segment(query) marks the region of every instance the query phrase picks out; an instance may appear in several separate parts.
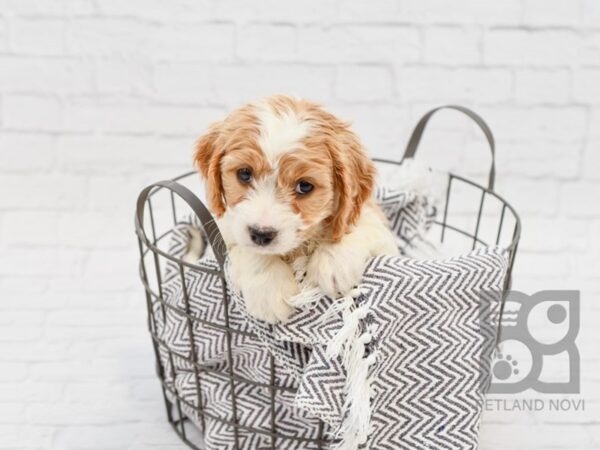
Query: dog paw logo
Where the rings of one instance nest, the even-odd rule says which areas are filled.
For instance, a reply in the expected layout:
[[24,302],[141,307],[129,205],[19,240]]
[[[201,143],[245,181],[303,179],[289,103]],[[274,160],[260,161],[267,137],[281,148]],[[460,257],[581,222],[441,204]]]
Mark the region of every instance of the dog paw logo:
[[513,375],[519,375],[518,361],[512,358],[511,354],[504,356],[500,353],[499,353],[492,369],[493,374],[495,378],[501,380],[505,380],[509,379]]
[[489,368],[489,393],[509,394],[522,392],[530,388],[541,393],[579,393],[580,385],[580,357],[575,341],[579,331],[580,317],[580,296],[578,291],[542,291],[530,296],[516,291],[510,291],[504,302],[497,343]]

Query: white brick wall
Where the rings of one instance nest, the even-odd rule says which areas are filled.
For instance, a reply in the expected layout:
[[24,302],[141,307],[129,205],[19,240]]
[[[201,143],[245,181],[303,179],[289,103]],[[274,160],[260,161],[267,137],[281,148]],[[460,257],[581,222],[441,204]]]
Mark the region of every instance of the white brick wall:
[[[586,400],[586,414],[508,413],[487,414],[484,419],[482,449],[579,449],[600,447],[600,359],[598,355],[600,213],[600,3],[596,0],[373,1],[321,0],[302,1],[182,0],[0,0],[0,449],[183,449],[166,424],[158,385],[153,375],[153,357],[145,327],[145,308],[137,275],[132,219],[135,195],[145,183],[189,169],[192,143],[208,124],[242,101],[281,91],[315,99],[352,121],[373,154],[397,159],[416,119],[433,105],[458,102],[480,111],[494,129],[498,142],[498,190],[516,206],[523,218],[523,239],[515,270],[515,287],[528,292],[552,288],[582,288],[582,329],[579,341],[583,363],[582,397]],[[481,179],[489,160],[480,135],[461,118],[447,114],[435,120],[420,157]]]

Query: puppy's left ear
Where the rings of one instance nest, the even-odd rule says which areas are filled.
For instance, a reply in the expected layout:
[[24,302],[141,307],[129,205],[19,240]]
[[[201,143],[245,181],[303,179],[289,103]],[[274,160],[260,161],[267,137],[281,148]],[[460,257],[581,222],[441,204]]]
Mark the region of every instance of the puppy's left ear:
[[218,217],[222,216],[225,211],[224,194],[221,176],[220,162],[224,152],[223,148],[219,144],[220,124],[213,124],[209,129],[208,133],[201,137],[197,142],[194,154],[194,163],[206,181],[207,193],[210,208],[214,214]]
[[329,150],[333,163],[335,188],[337,195],[337,209],[331,220],[332,230],[332,239],[336,241],[342,238],[357,221],[364,203],[371,197],[375,182],[375,167],[373,163],[368,157],[358,137],[349,129],[347,124],[343,124],[341,130],[335,134],[329,146]]

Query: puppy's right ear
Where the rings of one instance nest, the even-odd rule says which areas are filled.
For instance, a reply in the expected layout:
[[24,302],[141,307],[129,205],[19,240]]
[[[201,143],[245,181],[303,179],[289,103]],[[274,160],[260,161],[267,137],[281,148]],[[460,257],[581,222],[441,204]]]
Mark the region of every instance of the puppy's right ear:
[[221,176],[220,163],[224,150],[218,146],[219,134],[219,124],[215,124],[210,127],[209,132],[200,138],[196,145],[194,156],[194,163],[206,181],[207,193],[207,197],[211,210],[218,217],[222,216],[225,211],[224,193]]

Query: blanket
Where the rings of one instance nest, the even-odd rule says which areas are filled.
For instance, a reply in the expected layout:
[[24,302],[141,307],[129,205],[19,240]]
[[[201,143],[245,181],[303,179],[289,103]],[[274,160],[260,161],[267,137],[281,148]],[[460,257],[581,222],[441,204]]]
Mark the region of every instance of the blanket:
[[[476,448],[483,393],[482,368],[489,360],[494,342],[494,329],[482,326],[481,304],[486,299],[489,323],[497,312],[507,264],[505,252],[502,248],[482,247],[464,255],[443,260],[412,258],[411,253],[430,245],[425,235],[435,217],[435,208],[427,197],[414,192],[379,188],[376,196],[398,238],[401,257],[374,257],[366,266],[360,285],[344,298],[334,299],[312,293],[306,296],[295,315],[286,324],[268,325],[247,315],[242,297],[228,288],[216,262],[208,256],[199,260],[196,271],[168,262],[161,285],[164,302],[153,305],[160,350],[160,360],[170,399],[179,398],[183,413],[203,427],[206,449],[234,449],[236,441],[241,449],[272,448],[272,433],[276,433],[274,448],[291,449],[316,448],[307,440],[319,438],[334,441],[330,448],[345,449],[367,448],[384,449]],[[181,259],[189,244],[191,227],[201,227],[194,216],[173,228],[169,254]],[[223,303],[223,288],[230,299]],[[271,403],[271,386],[277,384]],[[263,431],[254,433],[249,426]],[[226,332],[225,325],[236,331]]]

